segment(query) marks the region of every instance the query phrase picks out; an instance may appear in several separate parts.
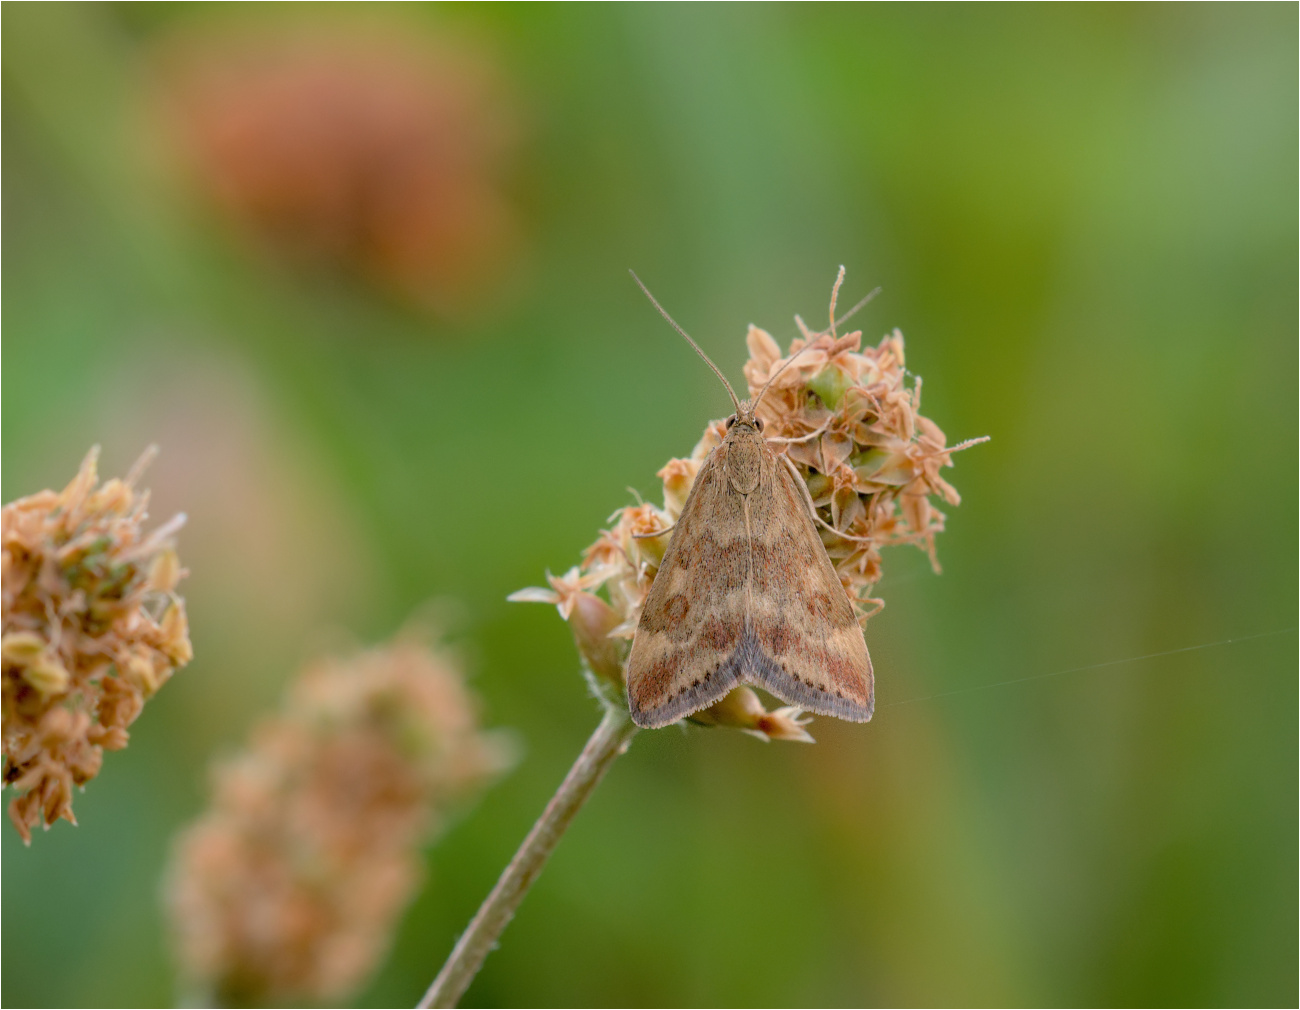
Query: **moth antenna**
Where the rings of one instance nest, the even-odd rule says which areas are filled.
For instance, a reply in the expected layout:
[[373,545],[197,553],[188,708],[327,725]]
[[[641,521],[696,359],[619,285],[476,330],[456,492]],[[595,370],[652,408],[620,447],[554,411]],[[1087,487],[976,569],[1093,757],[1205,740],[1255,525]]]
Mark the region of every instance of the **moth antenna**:
[[655,298],[633,270],[628,270],[643,292],[659,312],[698,353],[721,380],[733,402],[737,416],[741,413],[740,402],[726,377],[692,338],[680,327]]
[[787,360],[767,381],[753,401],[753,411],[757,412],[758,407],[768,389],[777,377],[802,354],[813,346],[816,340],[816,336],[814,339],[806,342],[804,346]]
[[863,298],[836,321],[836,325],[842,325],[871,301],[881,292],[882,288],[878,286]]

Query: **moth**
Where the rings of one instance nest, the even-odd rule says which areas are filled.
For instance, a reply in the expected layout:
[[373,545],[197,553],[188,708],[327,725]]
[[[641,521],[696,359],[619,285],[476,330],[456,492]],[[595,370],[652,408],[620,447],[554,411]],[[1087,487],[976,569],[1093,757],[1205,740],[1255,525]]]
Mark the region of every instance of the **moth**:
[[735,407],[722,441],[704,460],[680,515],[645,602],[626,668],[628,707],[637,726],[660,728],[713,704],[739,685],[752,684],[806,711],[856,722],[869,721],[874,705],[872,664],[854,609],[814,526],[812,501],[802,480],[766,440],[757,410],[776,372],[753,400],[740,401],[724,375],[636,278],[651,302],[704,359],[723,382]]

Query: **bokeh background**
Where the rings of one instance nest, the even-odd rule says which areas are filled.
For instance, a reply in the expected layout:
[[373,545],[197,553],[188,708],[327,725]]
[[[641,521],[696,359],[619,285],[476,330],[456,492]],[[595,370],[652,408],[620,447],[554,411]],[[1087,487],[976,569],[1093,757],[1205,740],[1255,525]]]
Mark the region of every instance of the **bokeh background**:
[[729,731],[643,732],[580,816],[466,999],[468,1005],[1293,1004],[1297,998],[1297,11],[1295,6],[411,6],[6,5],[3,16],[3,498],[66,484],[89,444],[104,444],[104,474],[121,473],[154,440],[155,517],[181,510],[195,661],[158,696],[76,806],[81,827],[59,824],[27,849],[3,827],[3,1001],[10,1005],[168,1005],[176,996],[158,892],[171,835],[205,806],[207,761],[235,746],[324,639],[384,640],[427,598],[450,598],[488,724],[514,728],[524,759],[427,853],[430,877],[360,1005],[414,1002],[596,723],[567,630],[551,608],[505,603],[505,594],[569,567],[632,487],[657,496],[656,470],[728,407],[715,379],[648,306],[625,272],[632,266],[735,380],[751,320],[787,341],[795,312],[820,320],[837,266],[848,265],[847,299],[885,289],[859,319],[869,340],[901,326],[932,417],[955,439],[990,434],[948,473],[965,498],[940,540],[941,577],[908,547],[887,554],[883,612],[868,625],[880,707],[867,727],[816,721],[816,746],[768,745]]

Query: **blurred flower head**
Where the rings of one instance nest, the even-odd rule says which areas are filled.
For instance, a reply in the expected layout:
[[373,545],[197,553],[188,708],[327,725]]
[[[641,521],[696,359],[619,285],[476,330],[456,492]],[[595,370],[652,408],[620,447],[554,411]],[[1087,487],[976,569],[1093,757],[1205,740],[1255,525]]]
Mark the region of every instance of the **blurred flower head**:
[[[985,439],[948,447],[943,431],[920,412],[921,379],[908,383],[902,333],[895,329],[875,346],[862,347],[861,330],[839,335],[835,315],[836,299],[844,273],[842,268],[831,296],[829,329],[814,333],[796,316],[802,336],[794,340],[787,355],[767,332],[751,325],[746,338],[750,356],[743,369],[752,398],[776,375],[757,409],[770,445],[789,458],[807,485],[817,513],[823,544],[862,623],[884,605],[870,593],[881,577],[881,547],[908,542],[926,551],[936,572],[935,536],[943,530],[946,517],[930,500],[935,496],[954,506],[960,499],[955,489],[940,476],[940,468],[952,465],[951,454]],[[672,459],[657,473],[663,484],[663,505],[641,504],[616,511],[580,564],[561,579],[550,577],[551,589],[529,588],[509,596],[514,601],[554,603],[571,628],[590,680],[612,702],[625,704],[625,663],[647,593],[667,549],[671,527],[677,519],[704,460],[726,435],[725,421],[710,421],[689,457]],[[767,739],[810,740],[800,710],[787,706],[768,713],[753,690],[743,686],[690,720],[703,725],[728,725]]]
[[438,45],[369,28],[238,38],[226,36],[170,47],[163,83],[172,131],[198,183],[240,228],[284,256],[352,272],[407,301],[443,314],[459,314],[478,304],[518,247],[518,228],[502,183],[516,131],[495,70],[485,56],[448,42]]
[[174,591],[184,573],[170,540],[185,518],[181,515],[148,534],[143,529],[149,495],[134,487],[153,451],[144,455],[125,480],[113,479],[97,487],[97,447],[88,453],[76,477],[62,492],[44,491],[4,506],[0,519],[0,555],[3,567],[3,731],[4,783],[19,794],[9,802],[9,817],[27,844],[31,828],[41,822],[47,828],[61,816],[73,823],[72,792],[98,775],[105,749],[119,750],[128,744],[128,727],[139,715],[145,703],[192,655],[184,602]]
[[210,809],[176,838],[165,894],[178,958],[185,980],[222,1005],[279,1005],[304,1002],[340,1003],[363,984],[387,949],[401,912],[416,892],[422,876],[421,847],[439,832],[450,808],[471,798],[511,763],[508,741],[479,729],[474,700],[467,690],[454,656],[411,631],[390,645],[309,664],[291,686],[280,713],[256,726],[244,751],[216,765]]

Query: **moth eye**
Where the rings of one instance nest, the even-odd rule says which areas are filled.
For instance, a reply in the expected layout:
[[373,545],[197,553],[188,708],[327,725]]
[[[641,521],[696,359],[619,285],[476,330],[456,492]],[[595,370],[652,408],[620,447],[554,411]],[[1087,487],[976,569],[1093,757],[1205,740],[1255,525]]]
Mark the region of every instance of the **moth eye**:
[[732,427],[736,420],[736,416],[733,414],[726,419],[725,425],[728,430]]
[[764,421],[760,418],[756,418],[755,421],[758,432],[762,432],[764,428]]

